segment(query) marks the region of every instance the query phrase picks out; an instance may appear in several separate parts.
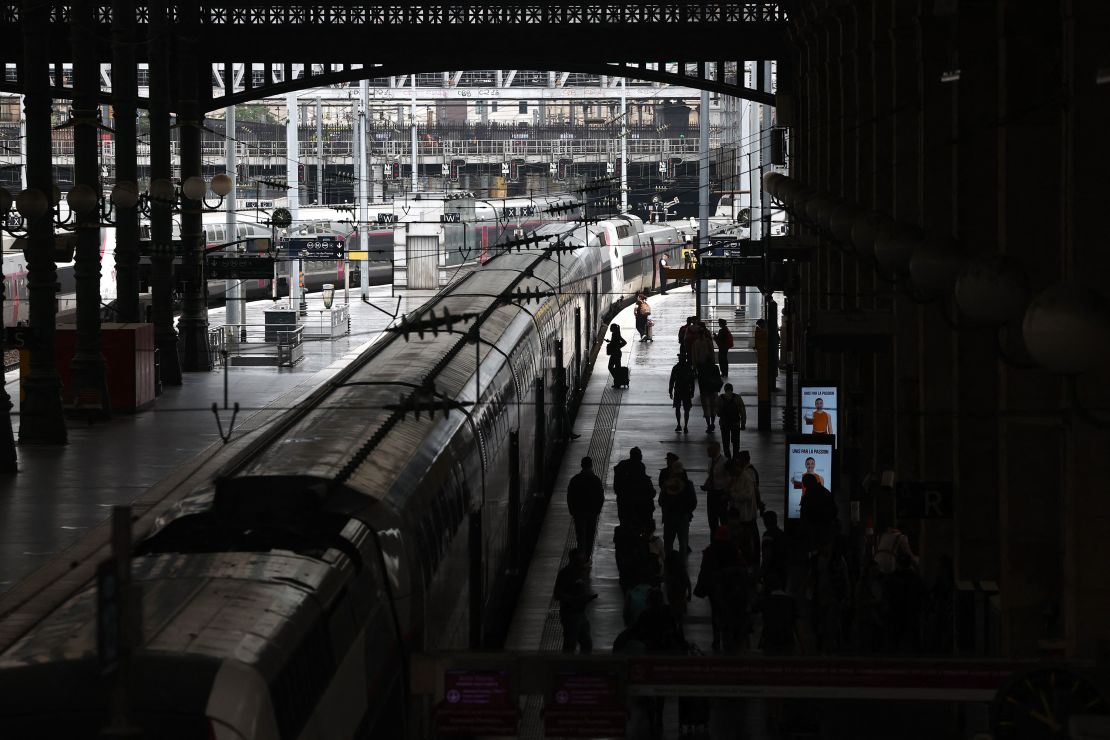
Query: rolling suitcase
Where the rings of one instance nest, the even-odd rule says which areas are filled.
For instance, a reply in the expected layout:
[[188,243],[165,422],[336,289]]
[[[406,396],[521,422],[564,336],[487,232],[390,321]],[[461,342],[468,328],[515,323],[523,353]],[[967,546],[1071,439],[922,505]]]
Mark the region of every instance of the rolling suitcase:
[[626,366],[620,366],[612,370],[613,382],[614,387],[621,386],[627,388],[629,385],[629,368]]

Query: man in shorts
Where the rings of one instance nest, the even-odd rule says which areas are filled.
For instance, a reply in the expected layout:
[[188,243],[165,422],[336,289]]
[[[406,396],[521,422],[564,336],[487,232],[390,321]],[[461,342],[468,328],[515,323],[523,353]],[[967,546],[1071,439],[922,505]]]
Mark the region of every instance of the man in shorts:
[[694,369],[684,355],[680,353],[678,362],[674,366],[671,371],[668,389],[669,395],[672,400],[676,419],[676,431],[688,432],[688,421],[695,389],[696,375]]

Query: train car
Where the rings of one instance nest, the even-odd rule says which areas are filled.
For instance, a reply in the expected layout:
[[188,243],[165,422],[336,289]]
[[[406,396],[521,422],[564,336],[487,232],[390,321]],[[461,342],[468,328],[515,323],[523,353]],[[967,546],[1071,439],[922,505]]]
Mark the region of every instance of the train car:
[[[530,493],[545,490],[568,420],[571,392],[612,316],[645,284],[642,270],[629,269],[619,247],[604,243],[610,228],[630,223],[622,219],[596,223],[540,226],[544,244],[519,251],[504,250],[439,293],[401,325],[409,334],[391,333],[298,406],[255,433],[227,444],[218,460],[182,484],[188,492],[137,545],[130,570],[141,595],[142,641],[133,661],[132,707],[136,723],[152,737],[277,738],[411,737],[406,657],[418,651],[490,647],[498,617],[507,613],[505,573],[519,567],[544,502]],[[95,587],[88,583],[0,656],[0,736],[16,738],[94,737],[108,722],[109,693],[97,662]],[[416,332],[446,312],[456,317],[450,330]],[[510,300],[517,291],[539,292],[537,303]],[[580,248],[553,252],[553,243]]]

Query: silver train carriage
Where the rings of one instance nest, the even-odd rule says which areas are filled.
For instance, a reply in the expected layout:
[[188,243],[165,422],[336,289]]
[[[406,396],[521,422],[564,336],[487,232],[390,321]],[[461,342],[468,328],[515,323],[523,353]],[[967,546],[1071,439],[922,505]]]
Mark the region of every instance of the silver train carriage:
[[[583,372],[610,319],[636,292],[652,287],[656,253],[678,257],[679,235],[624,217],[588,226],[544,225],[549,241],[582,248],[558,253],[536,247],[501,253],[446,288],[407,321],[408,337],[392,333],[298,406],[223,448],[221,460],[195,473],[181,499],[136,546],[131,574],[141,593],[142,640],[133,662],[132,706],[147,738],[325,738],[410,736],[406,659],[412,652],[488,645],[496,620],[509,612],[504,598],[506,569],[519,564],[526,542],[521,528],[542,513],[543,501],[529,493],[543,491],[570,394],[564,378]],[[110,688],[98,671],[95,587],[89,583],[0,655],[0,737],[11,738],[93,737],[109,722]],[[452,326],[429,331],[445,310],[455,317]],[[513,299],[517,291],[539,292],[539,301]]]

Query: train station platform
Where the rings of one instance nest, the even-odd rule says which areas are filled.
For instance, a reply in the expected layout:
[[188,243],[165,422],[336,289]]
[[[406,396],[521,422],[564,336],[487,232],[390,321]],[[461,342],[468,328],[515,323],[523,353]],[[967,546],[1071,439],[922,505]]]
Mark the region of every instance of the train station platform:
[[[630,369],[630,386],[626,389],[613,389],[601,354],[589,382],[572,432],[580,436],[569,442],[504,649],[525,652],[562,650],[562,632],[553,587],[557,573],[567,562],[569,551],[576,546],[574,528],[566,503],[567,482],[580,470],[580,459],[589,454],[606,493],[592,552],[591,587],[600,596],[587,607],[595,653],[609,653],[616,638],[623,629],[624,594],[619,583],[613,536],[617,522],[617,507],[612,488],[612,468],[635,446],[641,449],[648,474],[655,483],[668,451],[679,455],[698,494],[698,506],[690,525],[690,553],[686,563],[691,582],[696,582],[702,551],[710,542],[704,492],[699,489],[708,472],[707,443],[720,439],[719,432],[707,432],[696,399],[692,409],[688,433],[674,432],[674,415],[667,389],[671,369],[677,360],[677,331],[695,311],[693,293],[684,287],[650,299],[654,321],[654,342],[639,342],[631,307],[621,312],[615,320],[629,344],[622,360]],[[782,427],[783,392],[774,394],[771,432],[756,432],[756,370],[754,352],[747,350],[754,322],[738,317],[732,306],[702,310],[707,323],[715,328],[718,318],[725,318],[734,334],[736,349],[730,353],[729,381],[745,400],[749,425],[741,433],[740,448],[749,450],[762,482],[761,491],[767,506],[781,512],[785,502],[774,482],[783,480],[785,434]],[[693,597],[684,624],[686,638],[707,654],[711,652],[712,630],[708,600]],[[525,713],[521,737],[541,737],[538,707],[530,706]],[[673,705],[664,717],[665,726],[675,732],[664,735],[678,737],[677,715]],[[657,534],[662,537],[662,525],[656,510]]]
[[[431,293],[414,291],[392,297],[390,286],[371,286],[369,304],[361,302],[358,287],[350,290],[350,331],[334,338],[305,339],[302,344],[303,356],[291,367],[218,366],[212,372],[186,373],[182,386],[166,387],[149,408],[133,414],[117,414],[105,421],[94,423],[68,419],[68,445],[18,447],[19,473],[3,479],[0,512],[0,615],[8,611],[4,606],[20,598],[19,590],[32,589],[67,571],[68,564],[86,553],[88,535],[99,527],[105,539],[112,506],[131,503],[136,515],[167,504],[175,495],[174,480],[212,456],[222,445],[220,434],[227,434],[233,411],[223,408],[226,382],[228,407],[240,404],[232,435],[245,433],[301,400],[374,342],[394,317],[425,302]],[[6,388],[15,406],[12,421],[18,440],[19,422],[19,370],[5,374]],[[249,302],[246,324],[263,326],[263,311],[275,306],[271,300]],[[309,317],[302,320],[306,327],[323,306],[320,293],[308,295]],[[225,323],[223,308],[209,312],[209,326],[216,329]],[[212,411],[212,403],[218,403],[220,427]],[[336,304],[343,303],[343,293],[337,292]]]

